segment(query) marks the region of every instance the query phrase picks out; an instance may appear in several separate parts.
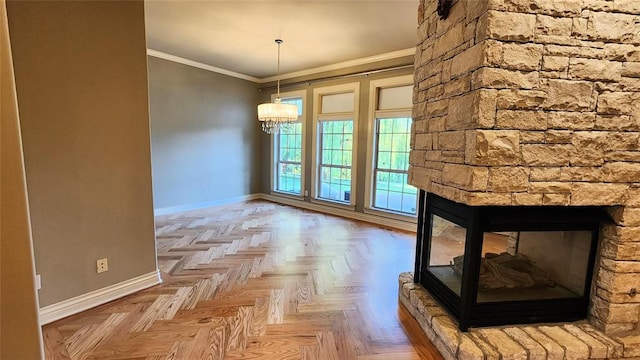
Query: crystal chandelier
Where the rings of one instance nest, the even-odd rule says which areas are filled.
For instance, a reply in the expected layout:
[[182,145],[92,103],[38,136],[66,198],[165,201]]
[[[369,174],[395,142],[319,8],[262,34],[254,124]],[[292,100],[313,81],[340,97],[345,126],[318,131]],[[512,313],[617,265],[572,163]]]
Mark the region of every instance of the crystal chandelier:
[[282,127],[298,119],[298,110],[296,105],[292,104],[281,103],[280,94],[280,46],[284,41],[280,39],[276,39],[275,41],[278,46],[277,79],[277,95],[273,103],[266,103],[258,105],[258,118],[262,125],[262,130],[266,133],[271,134],[278,133]]

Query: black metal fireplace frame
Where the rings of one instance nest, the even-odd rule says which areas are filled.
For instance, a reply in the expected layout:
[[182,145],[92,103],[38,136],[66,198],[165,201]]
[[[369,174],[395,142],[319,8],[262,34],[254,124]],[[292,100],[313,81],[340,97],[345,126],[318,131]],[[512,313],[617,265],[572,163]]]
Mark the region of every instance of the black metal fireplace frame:
[[[417,242],[414,281],[423,285],[449,313],[457,319],[460,330],[465,331],[470,327],[546,322],[573,321],[586,318],[587,314],[600,225],[607,217],[603,207],[587,206],[470,206],[454,202],[433,194],[420,190],[419,198]],[[562,231],[587,230],[592,232],[587,271],[583,296],[571,298],[544,300],[511,301],[478,303],[475,298],[477,294],[484,232],[493,231]],[[431,228],[431,213],[466,228],[465,256],[463,261],[462,284],[460,297],[425,268],[429,263]]]

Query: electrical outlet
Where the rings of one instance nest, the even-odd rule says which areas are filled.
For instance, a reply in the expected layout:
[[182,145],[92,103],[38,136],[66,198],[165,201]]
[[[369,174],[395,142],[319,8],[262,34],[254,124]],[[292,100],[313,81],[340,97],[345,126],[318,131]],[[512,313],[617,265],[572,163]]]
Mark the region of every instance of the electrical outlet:
[[97,273],[100,273],[108,271],[108,262],[107,258],[105,258],[97,260]]
[[305,189],[304,194],[305,197],[308,196],[308,191],[306,190]]

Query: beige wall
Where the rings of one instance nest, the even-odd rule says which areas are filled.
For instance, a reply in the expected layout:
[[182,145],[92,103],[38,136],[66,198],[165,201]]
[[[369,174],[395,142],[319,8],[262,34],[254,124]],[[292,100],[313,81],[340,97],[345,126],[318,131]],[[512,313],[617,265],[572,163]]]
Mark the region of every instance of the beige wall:
[[38,359],[42,357],[40,330],[38,322],[38,308],[34,282],[34,267],[27,201],[24,167],[11,54],[6,16],[5,1],[1,0],[0,5],[0,117],[0,296],[0,358],[25,360]]
[[148,56],[154,190],[155,209],[212,202],[259,192],[260,168],[259,155],[261,151],[259,144],[260,125],[257,120],[256,105],[258,101],[258,85],[252,82],[231,77],[173,62]]
[[[7,6],[15,69],[18,100],[22,125],[27,180],[37,272],[41,275],[40,305],[45,306],[142,275],[156,270],[152,197],[146,54],[143,1],[78,2],[74,1],[33,2],[9,1]],[[96,259],[109,258],[109,272],[96,274]]]

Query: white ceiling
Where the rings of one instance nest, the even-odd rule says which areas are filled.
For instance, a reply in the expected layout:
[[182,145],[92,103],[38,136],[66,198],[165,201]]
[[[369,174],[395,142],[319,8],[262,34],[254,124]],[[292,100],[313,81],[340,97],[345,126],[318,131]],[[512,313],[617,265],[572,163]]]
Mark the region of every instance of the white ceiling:
[[417,12],[418,0],[393,0],[381,1],[373,0],[311,1],[305,0],[291,1],[247,0],[225,1],[145,0],[145,9],[147,36],[148,49],[258,78],[270,77],[276,74],[277,46],[273,40],[280,38],[284,40],[281,50],[281,73],[284,74],[388,53],[399,54],[404,50],[414,48],[416,43]]

